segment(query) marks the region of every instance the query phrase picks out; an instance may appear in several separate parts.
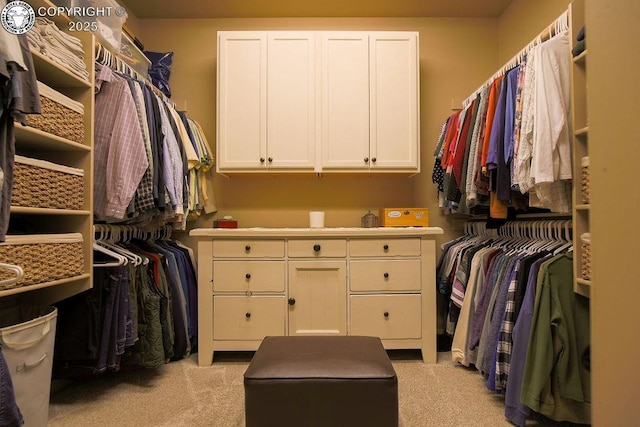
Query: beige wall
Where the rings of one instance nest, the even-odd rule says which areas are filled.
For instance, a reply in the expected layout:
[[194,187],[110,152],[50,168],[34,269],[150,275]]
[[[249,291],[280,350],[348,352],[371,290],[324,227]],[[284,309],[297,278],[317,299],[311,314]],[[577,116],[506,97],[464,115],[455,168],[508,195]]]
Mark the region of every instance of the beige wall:
[[499,58],[500,64],[504,64],[516,54],[560,16],[567,9],[570,2],[569,0],[513,0],[513,1],[498,20],[499,46]]
[[640,66],[640,46],[637,25],[640,20],[640,2],[621,0],[586,0],[587,48],[588,52],[587,69],[591,199],[590,221],[592,237],[592,285],[591,297],[593,420],[595,426],[640,426],[640,370],[637,365],[636,355],[640,354],[640,342],[637,331],[640,324],[640,282],[637,271],[640,236],[637,215],[640,210],[640,195],[636,186],[640,153],[640,139],[638,132],[638,102],[640,95],[637,70]]
[[229,214],[238,219],[241,226],[308,226],[308,210],[323,209],[327,211],[326,226],[359,226],[361,216],[369,209],[399,206],[425,206],[430,209],[432,225],[446,226],[438,211],[435,188],[430,180],[435,142],[439,126],[451,112],[452,99],[457,105],[497,67],[497,25],[494,19],[404,18],[309,18],[255,19],[152,20],[138,20],[139,37],[149,50],[174,51],[174,63],[170,82],[174,99],[179,107],[187,106],[188,114],[201,123],[211,145],[215,145],[216,57],[216,32],[220,30],[275,30],[286,29],[321,30],[411,30],[420,32],[421,112],[421,152],[422,174],[412,177],[382,176],[325,176],[321,178],[260,175],[227,178],[215,175],[215,189],[219,210],[219,214],[199,219],[197,227],[210,227],[214,218]]

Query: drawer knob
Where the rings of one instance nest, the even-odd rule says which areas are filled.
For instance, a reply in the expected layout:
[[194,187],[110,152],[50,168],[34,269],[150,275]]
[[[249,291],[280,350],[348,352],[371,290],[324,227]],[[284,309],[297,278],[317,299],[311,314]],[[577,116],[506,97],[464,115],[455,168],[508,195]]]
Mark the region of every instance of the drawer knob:
[[245,248],[245,252],[249,252],[251,251],[251,247],[250,245],[246,245]]
[[272,163],[273,162],[273,158],[271,157],[270,157],[267,159],[269,163]]
[[296,301],[295,298],[289,298],[288,300],[288,304],[292,306],[295,305]]
[[320,244],[316,244],[313,246],[313,250],[316,252],[319,252],[321,250],[321,246]]
[[388,244],[384,244],[383,249],[384,251],[388,251],[389,250],[389,246]]
[[374,163],[376,163],[377,159],[378,158],[374,157],[370,160]]
[[387,272],[386,271],[383,275],[385,279],[389,278],[389,273]]
[[259,159],[261,164],[265,162],[265,158],[263,157],[262,157]]
[[369,162],[369,158],[367,157],[365,157],[364,160],[365,163],[368,163]]
[[250,273],[246,273],[245,276],[246,279],[251,279],[251,275]]
[[248,311],[245,315],[246,318],[250,318],[251,317],[251,313],[249,312]]
[[383,314],[385,318],[388,318],[389,316],[389,312],[386,312],[386,310]]

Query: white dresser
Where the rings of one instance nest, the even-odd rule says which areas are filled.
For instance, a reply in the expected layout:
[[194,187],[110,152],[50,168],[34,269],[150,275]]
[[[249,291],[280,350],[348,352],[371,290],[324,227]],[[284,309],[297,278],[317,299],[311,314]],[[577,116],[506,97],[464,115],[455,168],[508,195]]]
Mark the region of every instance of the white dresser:
[[198,237],[198,358],[200,367],[211,365],[214,351],[256,350],[265,336],[297,335],[363,335],[380,337],[386,349],[420,349],[425,363],[436,363],[436,329],[435,236],[444,232],[438,227],[404,228],[326,228],[320,229],[288,228],[194,229],[189,234]]

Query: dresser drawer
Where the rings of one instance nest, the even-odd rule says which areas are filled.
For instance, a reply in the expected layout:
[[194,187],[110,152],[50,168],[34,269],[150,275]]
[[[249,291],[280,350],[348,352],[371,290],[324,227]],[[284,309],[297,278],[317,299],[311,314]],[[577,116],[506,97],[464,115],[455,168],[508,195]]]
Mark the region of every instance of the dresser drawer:
[[229,261],[215,260],[213,263],[213,292],[284,292],[286,277],[286,265],[285,261],[253,261],[247,260]]
[[412,339],[421,338],[422,321],[421,316],[421,297],[418,293],[409,295],[350,295],[350,335],[378,336],[382,339]]
[[398,256],[420,256],[421,251],[420,246],[421,241],[420,238],[392,238],[390,239],[354,239],[350,241],[350,247],[349,254],[353,257],[375,257]]
[[294,257],[316,258],[331,257],[346,257],[346,240],[342,239],[297,239],[288,241],[288,257]]
[[285,335],[285,296],[213,296],[213,340],[260,340],[267,336],[280,336]]
[[350,260],[350,291],[420,291],[421,287],[421,263],[420,259],[384,259],[380,260]]
[[284,257],[284,240],[219,240],[213,239],[213,258],[280,258]]

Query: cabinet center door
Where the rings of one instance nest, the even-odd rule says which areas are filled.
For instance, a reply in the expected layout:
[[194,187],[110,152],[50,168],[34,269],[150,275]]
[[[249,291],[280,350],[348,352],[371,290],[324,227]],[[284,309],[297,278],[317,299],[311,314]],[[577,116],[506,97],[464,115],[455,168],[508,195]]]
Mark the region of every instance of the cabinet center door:
[[346,261],[291,261],[289,265],[289,335],[346,335]]

